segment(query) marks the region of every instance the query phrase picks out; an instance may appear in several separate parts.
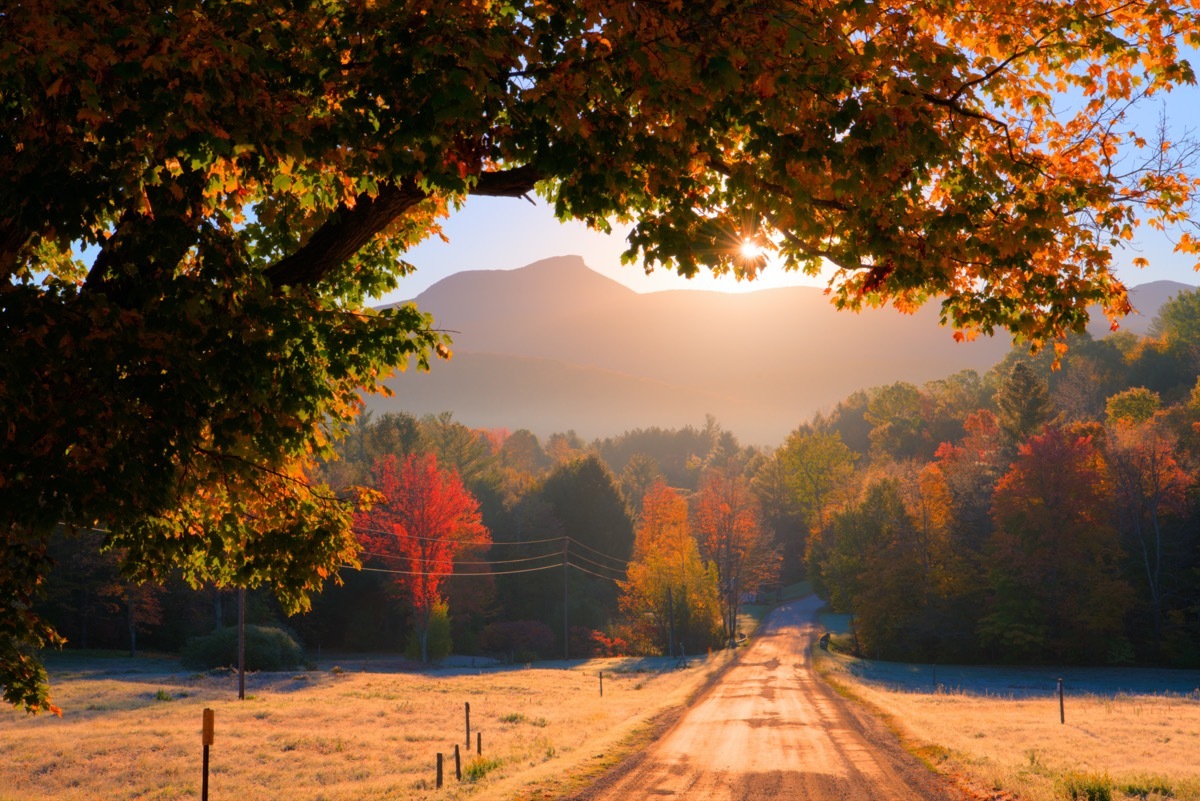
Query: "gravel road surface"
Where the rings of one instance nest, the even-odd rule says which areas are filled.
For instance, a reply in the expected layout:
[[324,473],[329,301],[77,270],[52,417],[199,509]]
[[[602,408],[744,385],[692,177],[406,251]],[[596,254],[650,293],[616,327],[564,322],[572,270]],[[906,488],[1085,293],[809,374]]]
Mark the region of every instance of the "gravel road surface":
[[783,605],[770,614],[748,649],[679,719],[660,739],[577,797],[581,801],[622,801],[675,798],[702,801],[801,799],[816,801],[903,801],[962,798],[960,794],[899,747],[894,736],[871,715],[835,694],[813,671],[809,657],[811,641],[818,635],[812,622],[820,601],[812,597]]

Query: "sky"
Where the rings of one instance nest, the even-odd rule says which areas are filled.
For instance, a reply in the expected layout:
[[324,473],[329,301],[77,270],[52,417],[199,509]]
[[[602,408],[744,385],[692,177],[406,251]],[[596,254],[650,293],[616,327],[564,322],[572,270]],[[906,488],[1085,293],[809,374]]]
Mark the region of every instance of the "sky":
[[[706,273],[689,280],[660,268],[648,276],[639,264],[621,265],[620,254],[625,248],[625,230],[615,228],[612,236],[588,230],[582,222],[558,222],[548,204],[508,198],[472,197],[442,225],[450,243],[429,239],[409,251],[406,259],[419,269],[401,281],[399,289],[380,300],[387,303],[411,299],[438,281],[454,273],[466,270],[514,269],[542,259],[565,255],[581,255],[589,267],[639,292],[687,289],[741,292],[788,285],[826,286],[825,279],[786,272],[776,265],[769,265],[755,281],[738,281],[732,276],[714,277]],[[1193,259],[1173,253],[1170,236],[1142,227],[1130,247],[1114,254],[1117,274],[1129,287],[1158,280],[1171,280],[1194,285],[1200,284],[1200,274],[1193,269]],[[1165,117],[1171,137],[1200,136],[1200,87],[1184,87],[1139,109],[1138,128],[1157,127],[1160,114]],[[1140,255],[1150,260],[1151,268],[1134,268],[1131,261]],[[1200,58],[1192,56],[1193,63],[1200,65]]]

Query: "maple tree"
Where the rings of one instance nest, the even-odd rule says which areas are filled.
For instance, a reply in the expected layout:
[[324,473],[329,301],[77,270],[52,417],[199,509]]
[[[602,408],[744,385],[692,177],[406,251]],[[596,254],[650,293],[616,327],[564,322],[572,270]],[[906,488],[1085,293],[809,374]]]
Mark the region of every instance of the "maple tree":
[[1107,451],[1117,503],[1119,525],[1136,560],[1140,562],[1148,593],[1152,624],[1153,644],[1157,656],[1161,648],[1164,603],[1172,584],[1178,580],[1172,565],[1180,556],[1179,537],[1170,524],[1172,517],[1181,518],[1187,509],[1191,479],[1176,460],[1176,438],[1168,431],[1160,418],[1115,423],[1109,433]]
[[967,549],[954,516],[952,492],[938,462],[919,467],[915,463],[891,464],[867,477],[861,497],[833,514],[819,561],[814,566],[835,608],[851,613],[855,647],[874,657],[928,660],[954,654],[970,654],[971,626],[964,618],[975,580]]
[[619,584],[621,588],[620,609],[633,622],[634,646],[643,651],[661,652],[663,643],[668,643],[667,653],[674,653],[676,644],[682,644],[685,652],[697,652],[718,640],[722,627],[721,609],[718,600],[718,577],[715,565],[703,563],[696,538],[692,533],[687,502],[680,493],[659,480],[647,490],[640,510],[640,523],[636,531],[633,558],[627,569],[627,579]]
[[388,561],[389,569],[397,570],[396,583],[410,599],[422,662],[427,660],[431,617],[438,605],[446,603],[439,592],[447,577],[452,574],[456,555],[478,551],[491,543],[491,537],[481,520],[477,501],[464,487],[456,472],[439,468],[436,456],[411,454],[402,462],[395,456],[386,457],[375,464],[375,488],[380,496],[380,502],[355,514],[354,523],[365,551],[370,554],[398,557]]
[[1003,650],[1006,658],[1074,660],[1108,658],[1111,648],[1120,642],[1121,619],[1128,602],[1129,588],[1119,574],[1120,543],[1113,521],[1113,489],[1105,460],[1091,437],[1074,434],[1058,427],[1048,427],[1042,434],[1031,437],[1019,449],[1017,459],[997,485],[993,501],[994,528],[988,553],[989,581],[994,595],[989,613],[980,622],[982,637]]
[[1157,414],[1162,400],[1158,394],[1143,387],[1134,387],[1109,397],[1106,402],[1106,413],[1107,421],[1110,426],[1118,426],[1122,424],[1135,425],[1147,422]]
[[836,431],[799,429],[791,434],[781,448],[780,457],[789,470],[795,499],[810,530],[817,531],[824,527],[829,508],[835,503],[838,490],[848,482],[853,470],[856,454],[848,448]]
[[[376,390],[387,373],[446,349],[446,336],[411,305],[376,313],[364,307],[412,268],[401,259],[407,246],[437,231],[437,217],[471,195],[549,197],[558,213],[608,230],[612,218],[633,222],[627,256],[691,275],[703,268],[753,277],[765,261],[742,255],[747,238],[790,268],[815,273],[832,264],[834,300],[849,309],[889,300],[903,308],[940,296],[945,320],[969,334],[1006,327],[1036,342],[1082,328],[1091,302],[1116,315],[1129,309],[1124,287],[1111,271],[1113,250],[1143,221],[1166,226],[1185,220],[1193,189],[1184,151],[1141,137],[1127,111],[1133,103],[1194,79],[1178,45],[1197,39],[1197,19],[1188,3],[1031,0],[998,13],[991,3],[617,2],[613,0],[528,0],[401,4],[347,0],[294,4],[217,0],[115,5],[101,0],[31,0],[0,11],[0,421],[2,589],[11,603],[0,623],[0,676],[7,701],[47,709],[44,677],[29,648],[59,641],[35,611],[49,530],[60,523],[103,527],[135,579],[181,568],[196,583],[271,585],[289,610],[301,610],[337,565],[354,557],[347,510],[309,480],[305,467],[353,418],[360,389]],[[1055,93],[1073,91],[1073,109],[1055,108]],[[72,250],[82,243],[95,252],[86,263]],[[1184,233],[1178,248],[1193,253],[1197,243]]]
[[942,443],[936,454],[938,467],[953,499],[954,517],[961,528],[980,541],[970,543],[978,547],[990,530],[992,496],[995,485],[1009,464],[1004,457],[1004,436],[993,414],[985,409],[970,414],[964,423],[965,435],[958,444]]
[[878,658],[888,653],[901,637],[901,629],[919,613],[926,595],[921,570],[921,560],[917,552],[918,537],[903,503],[898,480],[893,477],[883,477],[867,483],[861,500],[834,515],[828,551],[819,565],[831,590],[830,598],[835,607],[850,612],[856,648]]
[[778,553],[761,526],[757,501],[743,477],[714,470],[707,473],[696,496],[693,512],[694,526],[702,557],[715,568],[725,636],[730,643],[736,639],[738,628],[737,623],[742,597],[777,579],[779,568]]

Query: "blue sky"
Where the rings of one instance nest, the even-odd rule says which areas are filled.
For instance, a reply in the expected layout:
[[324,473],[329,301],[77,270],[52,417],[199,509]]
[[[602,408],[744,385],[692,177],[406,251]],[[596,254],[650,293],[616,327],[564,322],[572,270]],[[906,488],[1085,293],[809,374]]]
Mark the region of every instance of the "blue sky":
[[[470,270],[514,269],[551,256],[579,254],[591,268],[639,292],[675,289],[702,289],[726,291],[750,291],[768,287],[798,284],[824,286],[824,281],[769,266],[754,282],[738,282],[731,276],[715,278],[708,274],[689,280],[659,269],[647,277],[640,264],[620,265],[620,255],[625,246],[623,232],[606,235],[589,230],[581,223],[556,221],[550,208],[540,201],[536,206],[524,200],[474,197],[442,224],[450,243],[433,238],[410,250],[407,259],[419,268],[416,273],[402,280],[399,290],[382,299],[388,303],[412,298],[436,282],[455,272]],[[1116,254],[1117,274],[1130,286],[1165,279],[1200,285],[1200,274],[1192,268],[1193,260],[1172,252],[1173,244],[1169,236],[1143,226],[1130,247]],[[1148,134],[1157,126],[1160,114],[1165,115],[1171,137],[1200,136],[1200,88],[1192,86],[1176,90],[1138,109],[1137,126]],[[1139,255],[1151,260],[1150,269],[1132,268],[1132,260]],[[1192,61],[1200,68],[1200,58],[1192,57]]]

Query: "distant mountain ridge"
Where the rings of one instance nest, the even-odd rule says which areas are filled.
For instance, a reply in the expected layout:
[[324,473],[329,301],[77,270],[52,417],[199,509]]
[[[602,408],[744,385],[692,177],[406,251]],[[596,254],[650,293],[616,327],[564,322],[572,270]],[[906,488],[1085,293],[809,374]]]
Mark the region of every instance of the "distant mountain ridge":
[[[939,326],[936,303],[905,316],[892,309],[868,310],[858,314],[836,311],[821,289],[808,287],[775,288],[740,294],[686,290],[640,294],[589,269],[579,255],[542,260],[521,269],[459,272],[437,283],[414,299],[422,310],[433,313],[437,327],[454,332],[454,359],[435,363],[430,373],[403,372],[388,381],[396,397],[367,396],[368,407],[376,411],[405,410],[419,415],[451,410],[460,421],[476,427],[526,428],[541,436],[572,429],[586,438],[614,435],[635,427],[701,425],[709,412],[746,443],[776,445],[798,424],[858,389],[904,380],[919,384],[967,368],[985,372],[1010,350],[1008,337],[981,338],[969,343],[954,342],[951,330]],[[1125,327],[1140,333],[1164,300],[1187,285],[1155,281],[1131,292],[1143,315],[1126,320]],[[1099,320],[1096,336],[1108,331],[1107,321]]]

